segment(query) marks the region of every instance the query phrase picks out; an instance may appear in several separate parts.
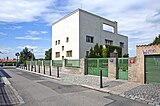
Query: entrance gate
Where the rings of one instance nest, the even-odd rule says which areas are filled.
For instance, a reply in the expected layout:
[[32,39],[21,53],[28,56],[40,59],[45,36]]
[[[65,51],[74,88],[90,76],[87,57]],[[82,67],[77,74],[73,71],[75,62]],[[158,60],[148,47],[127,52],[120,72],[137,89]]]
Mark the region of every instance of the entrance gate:
[[128,80],[128,58],[118,58],[118,79],[127,80]]
[[108,58],[88,58],[87,61],[87,66],[88,74],[91,75],[95,75],[99,76],[100,74],[100,70],[102,70],[102,75],[106,77],[108,77]]
[[145,56],[145,83],[153,83],[151,84],[156,83],[160,83],[160,55],[149,55]]

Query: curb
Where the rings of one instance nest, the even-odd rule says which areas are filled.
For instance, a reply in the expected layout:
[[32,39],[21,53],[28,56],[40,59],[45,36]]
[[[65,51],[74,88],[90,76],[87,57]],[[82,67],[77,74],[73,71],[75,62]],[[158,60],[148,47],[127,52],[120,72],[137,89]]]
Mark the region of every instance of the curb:
[[6,85],[10,85],[11,84],[2,72],[0,70],[0,75],[2,83]]
[[16,68],[23,71],[28,72],[39,75],[41,76],[50,78],[55,79],[60,81],[60,78],[54,77],[55,76],[51,76],[44,74],[40,73],[28,70],[20,69],[22,68]]
[[88,88],[94,90],[106,93],[109,93],[110,91],[111,90],[106,90],[102,88],[98,88],[87,85],[83,84],[80,84],[80,86]]

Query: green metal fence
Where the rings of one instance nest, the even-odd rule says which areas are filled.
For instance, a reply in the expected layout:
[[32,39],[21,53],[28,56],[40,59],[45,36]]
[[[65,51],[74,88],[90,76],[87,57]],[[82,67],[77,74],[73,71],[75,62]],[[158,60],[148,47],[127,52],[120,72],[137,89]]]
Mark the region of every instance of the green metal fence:
[[30,65],[30,61],[26,61],[26,65]]
[[45,66],[50,66],[51,64],[51,60],[45,60],[43,61]]
[[37,63],[37,61],[31,61],[31,65],[36,65]]
[[119,79],[128,80],[128,58],[118,58],[118,77]]
[[52,60],[52,66],[58,67],[56,66],[62,67],[62,60]]
[[108,58],[88,58],[87,61],[87,70],[89,75],[95,75],[99,76],[100,74],[100,70],[102,70],[102,75],[108,77]]
[[44,60],[38,60],[37,64],[40,66],[42,66],[42,61]]
[[65,66],[68,67],[80,67],[80,60],[78,59],[74,59],[76,60],[66,60],[66,62]]

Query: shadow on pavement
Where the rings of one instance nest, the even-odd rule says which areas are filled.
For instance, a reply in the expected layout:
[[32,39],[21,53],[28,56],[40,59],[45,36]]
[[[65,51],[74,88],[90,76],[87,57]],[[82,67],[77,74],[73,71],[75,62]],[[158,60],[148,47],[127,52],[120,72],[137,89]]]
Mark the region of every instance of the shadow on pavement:
[[0,84],[0,106],[13,106],[9,104],[11,104],[11,103],[5,89],[5,85],[1,83]]
[[7,78],[13,78],[11,76],[2,69],[0,69],[0,72]]

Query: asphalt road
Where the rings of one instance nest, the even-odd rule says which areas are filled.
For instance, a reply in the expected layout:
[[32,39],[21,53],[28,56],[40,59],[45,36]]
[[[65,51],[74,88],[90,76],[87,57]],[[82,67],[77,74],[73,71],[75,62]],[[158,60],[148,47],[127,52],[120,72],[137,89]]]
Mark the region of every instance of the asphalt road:
[[30,73],[25,71],[23,71],[10,67],[5,67],[5,75],[7,75],[9,80],[14,88],[16,89],[19,95],[23,98],[24,102],[25,103],[20,105],[23,106],[147,106],[147,104],[145,104],[135,101],[121,97],[114,95],[106,93],[93,90],[76,85],[71,84],[67,83],[61,82],[55,79],[48,78]]

